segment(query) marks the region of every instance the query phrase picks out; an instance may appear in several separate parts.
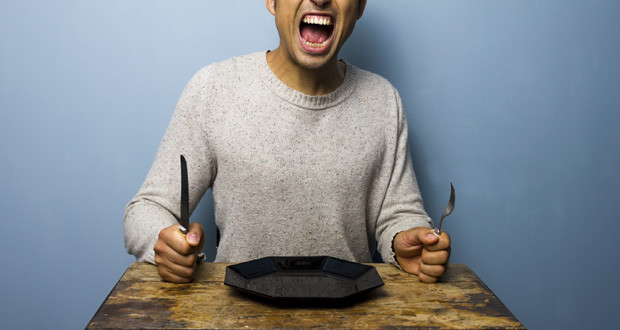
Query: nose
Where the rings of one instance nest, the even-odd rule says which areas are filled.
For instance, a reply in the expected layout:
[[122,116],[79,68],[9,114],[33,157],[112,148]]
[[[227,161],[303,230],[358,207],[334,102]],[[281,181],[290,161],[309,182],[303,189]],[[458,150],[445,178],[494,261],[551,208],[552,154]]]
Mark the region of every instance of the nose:
[[330,2],[330,0],[311,0],[315,5],[319,7],[323,7],[325,4]]

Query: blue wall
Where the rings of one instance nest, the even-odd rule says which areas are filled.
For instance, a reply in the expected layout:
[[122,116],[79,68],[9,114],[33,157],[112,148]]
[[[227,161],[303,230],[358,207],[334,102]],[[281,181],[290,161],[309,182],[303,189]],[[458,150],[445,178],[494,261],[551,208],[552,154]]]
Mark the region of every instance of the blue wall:
[[[400,91],[407,111],[414,162],[429,213],[436,218],[447,201],[450,181],[457,187],[457,208],[444,227],[453,236],[453,262],[464,263],[474,270],[525,325],[533,329],[560,328],[611,328],[620,323],[617,307],[620,248],[615,238],[620,226],[617,212],[620,160],[620,35],[620,2],[562,0],[372,1],[341,56],[354,64],[386,76]],[[83,328],[133,259],[124,252],[121,226],[124,207],[143,181],[182,88],[199,67],[233,56],[278,46],[272,18],[261,1],[61,0],[0,1],[0,205],[3,228],[0,232],[0,328]],[[212,228],[211,204],[207,195],[192,218]],[[208,245],[213,245],[214,235],[210,233]]]

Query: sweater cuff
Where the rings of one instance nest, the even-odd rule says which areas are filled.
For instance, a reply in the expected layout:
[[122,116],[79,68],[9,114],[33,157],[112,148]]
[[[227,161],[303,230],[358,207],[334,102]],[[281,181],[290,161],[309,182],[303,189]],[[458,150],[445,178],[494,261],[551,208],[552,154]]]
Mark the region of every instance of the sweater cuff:
[[384,237],[378,248],[384,262],[394,265],[400,268],[395,258],[395,254],[393,248],[393,241],[395,237],[399,232],[407,230],[413,228],[411,223],[407,221],[403,221],[386,229],[382,236]]
[[397,268],[401,270],[403,270],[396,258],[394,247],[394,242],[395,238],[398,233],[396,233],[393,237],[391,243],[392,250],[389,259],[388,263],[392,264],[393,265]]

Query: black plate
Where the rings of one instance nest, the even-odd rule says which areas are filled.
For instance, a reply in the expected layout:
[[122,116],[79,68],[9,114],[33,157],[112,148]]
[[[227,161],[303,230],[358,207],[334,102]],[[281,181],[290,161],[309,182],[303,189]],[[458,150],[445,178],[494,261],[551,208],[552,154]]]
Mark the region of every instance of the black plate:
[[349,297],[379,287],[384,284],[375,268],[370,266],[326,256],[318,256],[316,257],[268,257],[233,265],[227,267],[224,283],[237,289],[264,297],[279,299],[336,299]]

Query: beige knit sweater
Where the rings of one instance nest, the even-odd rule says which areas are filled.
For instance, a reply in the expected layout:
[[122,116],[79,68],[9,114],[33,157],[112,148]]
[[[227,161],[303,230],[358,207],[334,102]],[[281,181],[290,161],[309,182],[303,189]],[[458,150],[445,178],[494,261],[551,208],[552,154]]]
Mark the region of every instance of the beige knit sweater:
[[286,86],[270,71],[264,51],[206,66],[192,78],[182,94],[149,173],[138,193],[127,206],[124,221],[124,237],[127,250],[139,260],[154,263],[153,248],[160,230],[176,223],[179,215],[180,187],[179,154],[187,158],[190,187],[190,212],[194,209],[207,189],[212,188],[216,221],[222,235],[215,262],[241,262],[265,256],[326,255],[358,262],[369,262],[377,246],[384,261],[394,263],[391,243],[396,233],[413,227],[433,225],[424,210],[407,145],[407,126],[399,95],[390,83],[381,77],[347,64],[345,80],[337,90],[324,96],[308,96]]

